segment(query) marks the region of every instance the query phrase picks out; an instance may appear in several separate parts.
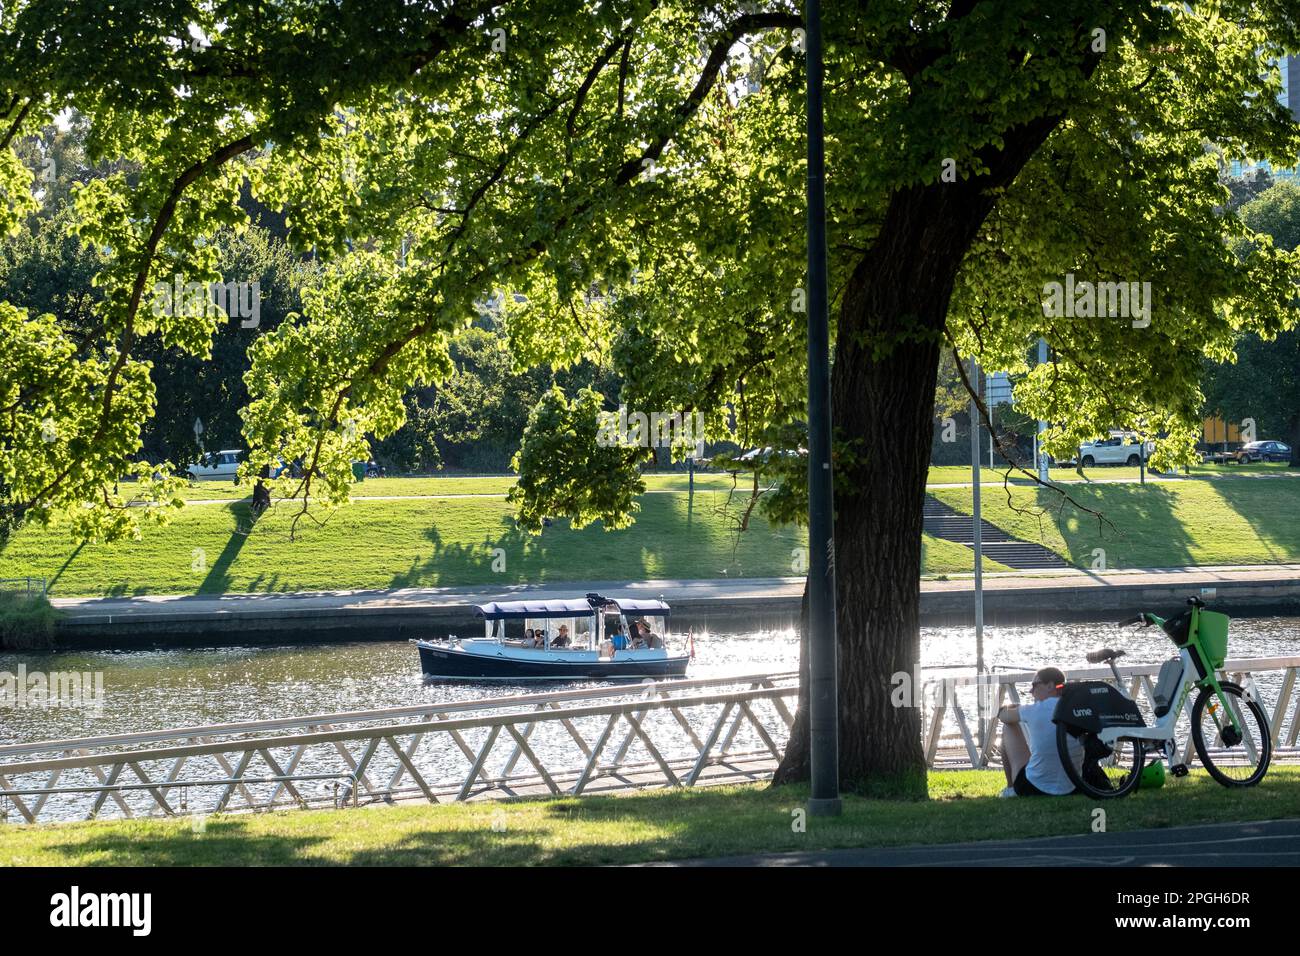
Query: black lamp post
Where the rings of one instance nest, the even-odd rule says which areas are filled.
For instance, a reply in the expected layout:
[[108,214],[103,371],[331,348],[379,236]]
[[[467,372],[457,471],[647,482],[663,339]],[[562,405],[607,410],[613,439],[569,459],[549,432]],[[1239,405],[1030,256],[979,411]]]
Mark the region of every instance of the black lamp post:
[[831,461],[830,378],[824,173],[823,76],[820,0],[807,0],[806,19],[807,93],[807,144],[808,369],[809,529],[809,676],[811,795],[808,808],[811,815],[839,815],[837,677],[835,586],[833,555],[833,490]]

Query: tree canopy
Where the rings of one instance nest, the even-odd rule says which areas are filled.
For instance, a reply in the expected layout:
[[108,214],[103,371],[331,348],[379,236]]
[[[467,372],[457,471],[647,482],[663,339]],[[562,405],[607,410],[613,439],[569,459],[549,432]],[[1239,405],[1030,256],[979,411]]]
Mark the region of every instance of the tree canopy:
[[[703,410],[716,437],[727,433],[731,406],[753,442],[801,420],[802,46],[794,7],[712,4],[534,2],[525,4],[36,2],[7,7],[0,71],[8,106],[4,188],[10,229],[34,208],[32,175],[12,149],[24,133],[71,108],[86,119],[89,158],[123,168],[77,185],[71,213],[82,241],[101,252],[93,324],[75,344],[71,329],[40,321],[49,299],[28,289],[4,314],[15,362],[5,369],[9,495],[35,514],[92,501],[101,531],[126,528],[105,485],[127,468],[156,400],[145,373],[142,340],[210,361],[217,323],[209,315],[159,317],[148,309],[154,285],[176,274],[200,283],[219,279],[213,236],[221,226],[245,227],[239,186],[286,215],[296,249],[314,249],[326,263],[296,320],[260,338],[243,425],[260,467],[276,455],[314,461],[321,480],[288,490],[341,502],[362,434],[389,435],[402,424],[404,388],[447,376],[450,334],[470,321],[476,303],[508,288],[527,297],[506,310],[512,347],[520,363],[559,363],[610,353],[637,408]],[[1025,343],[1046,335],[1054,361],[1028,374],[1024,408],[1057,423],[1048,444],[1064,449],[1106,428],[1140,421],[1170,434],[1168,455],[1187,453],[1200,355],[1224,356],[1236,328],[1274,332],[1291,319],[1292,258],[1263,246],[1238,263],[1223,243],[1248,227],[1220,209],[1219,155],[1284,158],[1297,152],[1266,58],[1295,40],[1295,18],[1280,4],[1067,3],[1047,9],[1021,3],[895,4],[829,14],[827,54],[832,287],[840,290],[899,193],[952,179],[953,193],[984,175],[1012,132],[1052,119],[1052,133],[997,196],[960,265],[947,339],[991,366],[1027,372]],[[1044,318],[1042,284],[1071,272],[1100,281],[1138,277],[1157,288],[1153,325]]]
[[[207,360],[222,315],[152,308],[158,282],[218,280],[217,232],[248,226],[241,193],[284,215],[290,243],[321,262],[295,313],[255,340],[242,417],[250,477],[278,458],[303,460],[305,478],[280,478],[280,493],[337,505],[347,499],[351,461],[403,425],[407,391],[451,376],[450,343],[483,303],[500,295],[511,350],[521,367],[610,361],[630,408],[703,412],[710,434],[788,451],[769,460],[787,473],[773,513],[797,516],[804,391],[803,39],[796,5],[678,0],[239,0],[26,0],[0,13],[0,229],[18,229],[39,203],[14,144],[71,109],[87,119],[87,158],[122,168],[73,188],[72,229],[101,255],[87,328],[76,330],[21,301],[0,304],[0,409],[4,494],[27,520],[71,513],[83,534],[128,535],[147,509],[127,509],[111,483],[134,462],[157,400],[143,341]],[[842,769],[855,787],[871,775],[908,776],[921,765],[915,715],[888,710],[888,674],[915,666],[920,517],[938,356],[943,348],[1023,376],[1021,409],[1053,423],[1047,449],[1059,453],[1116,425],[1161,434],[1155,466],[1188,459],[1198,425],[1202,358],[1224,358],[1241,331],[1271,336],[1295,323],[1296,253],[1253,238],[1220,178],[1231,158],[1295,162],[1300,129],[1280,103],[1276,56],[1300,48],[1300,23],[1291,0],[899,0],[826,9],[827,198],[835,353],[837,528],[834,544],[841,605]],[[520,454],[519,517],[528,525],[551,513],[619,525],[631,518],[641,449],[602,447],[590,416],[610,403],[602,393],[544,394]],[[1102,315],[1091,291],[1063,316],[1044,311],[1049,284],[1111,291]],[[1052,360],[1030,369],[1027,346],[1046,337]],[[171,501],[171,482],[144,480],[144,495]],[[564,456],[544,451],[563,434]]]

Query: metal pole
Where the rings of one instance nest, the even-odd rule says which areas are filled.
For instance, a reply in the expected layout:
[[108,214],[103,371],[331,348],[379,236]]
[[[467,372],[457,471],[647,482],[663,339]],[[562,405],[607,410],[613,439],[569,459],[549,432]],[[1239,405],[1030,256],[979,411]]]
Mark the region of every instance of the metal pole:
[[809,680],[811,795],[807,809],[812,816],[835,816],[841,813],[838,773],[838,721],[835,586],[833,556],[833,492],[831,462],[830,376],[824,178],[823,75],[820,0],[808,0],[806,11],[807,70],[807,142],[808,376],[809,522]]
[[[972,547],[974,554],[975,619],[976,640],[977,676],[983,677],[984,671],[983,634],[982,548],[982,521],[978,427],[979,419],[978,406],[973,395],[970,404],[973,517]],[[983,704],[983,687],[977,685],[978,696],[978,731],[980,750],[984,750],[986,745],[985,736],[986,725]],[[974,394],[980,394],[980,370],[973,356],[970,360],[970,381]]]
[[[1039,481],[1045,482],[1049,481],[1049,473],[1047,457],[1042,448],[1042,435],[1047,427],[1046,422],[1040,419],[1037,423],[1036,444],[1036,456]],[[1044,338],[1040,338],[1038,344],[1038,364],[1043,365],[1047,363],[1047,344]]]

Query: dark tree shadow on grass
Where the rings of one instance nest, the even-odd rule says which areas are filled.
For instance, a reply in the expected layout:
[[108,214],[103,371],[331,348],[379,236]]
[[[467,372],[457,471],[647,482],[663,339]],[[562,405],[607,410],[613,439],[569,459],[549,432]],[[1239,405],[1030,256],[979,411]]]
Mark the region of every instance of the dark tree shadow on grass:
[[230,590],[233,579],[230,569],[244,547],[256,524],[264,512],[252,508],[249,502],[237,502],[228,506],[227,510],[236,522],[235,528],[220,554],[211,564],[204,579],[197,590],[197,594],[224,594]]
[[[1078,821],[1093,804],[1083,795],[1036,801],[1001,801],[991,783],[979,793],[956,791],[940,798],[900,801],[845,797],[844,814],[802,834],[791,827],[792,810],[806,804],[806,786],[655,790],[634,796],[591,796],[550,800],[535,814],[526,814],[532,798],[501,805],[485,801],[462,807],[474,817],[443,818],[440,811],[418,806],[327,811],[318,820],[326,832],[251,833],[252,821],[268,818],[234,814],[207,818],[205,832],[195,834],[185,819],[150,832],[93,826],[74,830],[52,852],[64,855],[69,865],[84,864],[97,855],[115,865],[361,865],[444,865],[599,864],[852,847],[958,843],[1080,834]],[[1246,792],[1228,792],[1197,769],[1191,777],[1158,790],[1141,790],[1125,800],[1124,829],[1143,829],[1238,820],[1251,822],[1300,816],[1300,790],[1294,776],[1268,780]],[[330,819],[330,815],[361,813],[379,845],[348,851],[345,844],[354,816]],[[593,826],[578,842],[555,841],[572,826]],[[286,811],[282,831],[293,830],[296,811]]]
[[[1065,558],[1072,564],[1085,570],[1114,570],[1134,568],[1187,566],[1196,563],[1192,549],[1195,542],[1174,512],[1179,501],[1175,491],[1158,484],[1115,484],[1095,485],[1095,495],[1079,495],[1081,503],[1100,512],[1113,528],[1100,524],[1095,516],[1081,512],[1050,489],[1037,488],[1033,508],[1044,511],[1043,528],[1055,526],[1065,543]],[[1104,567],[1093,568],[1100,556],[1093,553],[1098,548],[1104,550]],[[985,517],[997,525],[997,515],[986,510]],[[1028,540],[1046,543],[1041,536],[1030,534]],[[1068,525],[1072,520],[1078,528],[1072,530]],[[1006,500],[999,496],[996,500],[1001,503]]]
[[[775,531],[753,527],[737,539],[731,530],[695,515],[694,503],[685,495],[645,495],[635,524],[625,529],[606,532],[599,521],[577,532],[567,519],[556,518],[537,537],[518,530],[509,515],[502,516],[499,532],[475,544],[447,543],[434,525],[421,532],[432,546],[430,557],[416,560],[390,580],[390,588],[492,584],[505,586],[564,581],[644,580],[663,577],[696,579],[784,574],[790,545]],[[495,571],[493,562],[503,558],[505,568]]]

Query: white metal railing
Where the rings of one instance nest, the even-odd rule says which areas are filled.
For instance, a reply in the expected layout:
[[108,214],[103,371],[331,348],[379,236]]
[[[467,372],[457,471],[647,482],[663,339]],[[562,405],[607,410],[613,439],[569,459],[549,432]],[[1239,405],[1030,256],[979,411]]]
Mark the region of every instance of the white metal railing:
[[[13,822],[187,814],[416,799],[434,802],[541,794],[577,794],[627,788],[767,779],[779,761],[793,721],[791,699],[798,694],[797,672],[660,682],[231,723],[0,746],[0,818]],[[1003,703],[1020,701],[1016,685],[1032,680],[1032,671],[930,678],[923,687],[923,746],[928,767],[989,767],[997,732],[996,713]],[[1221,672],[1238,683],[1254,685],[1269,717],[1274,747],[1280,759],[1300,758],[1300,696],[1295,693],[1300,656],[1228,660]],[[1130,695],[1150,707],[1159,663],[1119,667]],[[962,691],[979,695],[991,720],[983,741],[978,740],[960,696]],[[1068,670],[1068,679],[1111,679],[1109,667]],[[1259,689],[1277,688],[1273,702]],[[957,733],[944,733],[947,723],[956,723]]]
[[[1034,671],[931,678],[922,689],[924,749],[927,767],[977,768],[990,766],[992,756],[996,758],[997,713],[1004,703],[1020,703],[1020,696],[1015,684],[1033,681]],[[1221,677],[1254,688],[1256,698],[1267,713],[1275,752],[1280,759],[1300,758],[1296,742],[1300,731],[1300,696],[1295,693],[1300,656],[1227,660],[1219,672]],[[1154,707],[1154,686],[1151,678],[1159,672],[1161,663],[1117,666],[1127,683],[1126,692],[1142,706],[1149,719]],[[1108,666],[1065,670],[1067,680],[1107,680],[1113,684],[1115,678]],[[980,741],[958,691],[974,691],[976,714],[990,721]],[[1265,685],[1278,684],[1276,699],[1270,704],[1258,678],[1277,676],[1277,680],[1264,680]],[[1191,733],[1185,733],[1180,742],[1182,762],[1191,761]],[[1183,707],[1189,723],[1196,692],[1189,694]],[[956,733],[943,733],[949,716],[956,724]],[[1288,709],[1294,696],[1296,700],[1288,718]]]
[[[16,822],[113,816],[128,817],[333,805],[412,798],[438,802],[487,796],[558,795],[626,788],[761,779],[769,776],[782,754],[794,716],[786,702],[799,693],[795,672],[673,681],[234,723],[0,746],[0,817]],[[494,756],[505,760],[494,770],[489,767]]]

